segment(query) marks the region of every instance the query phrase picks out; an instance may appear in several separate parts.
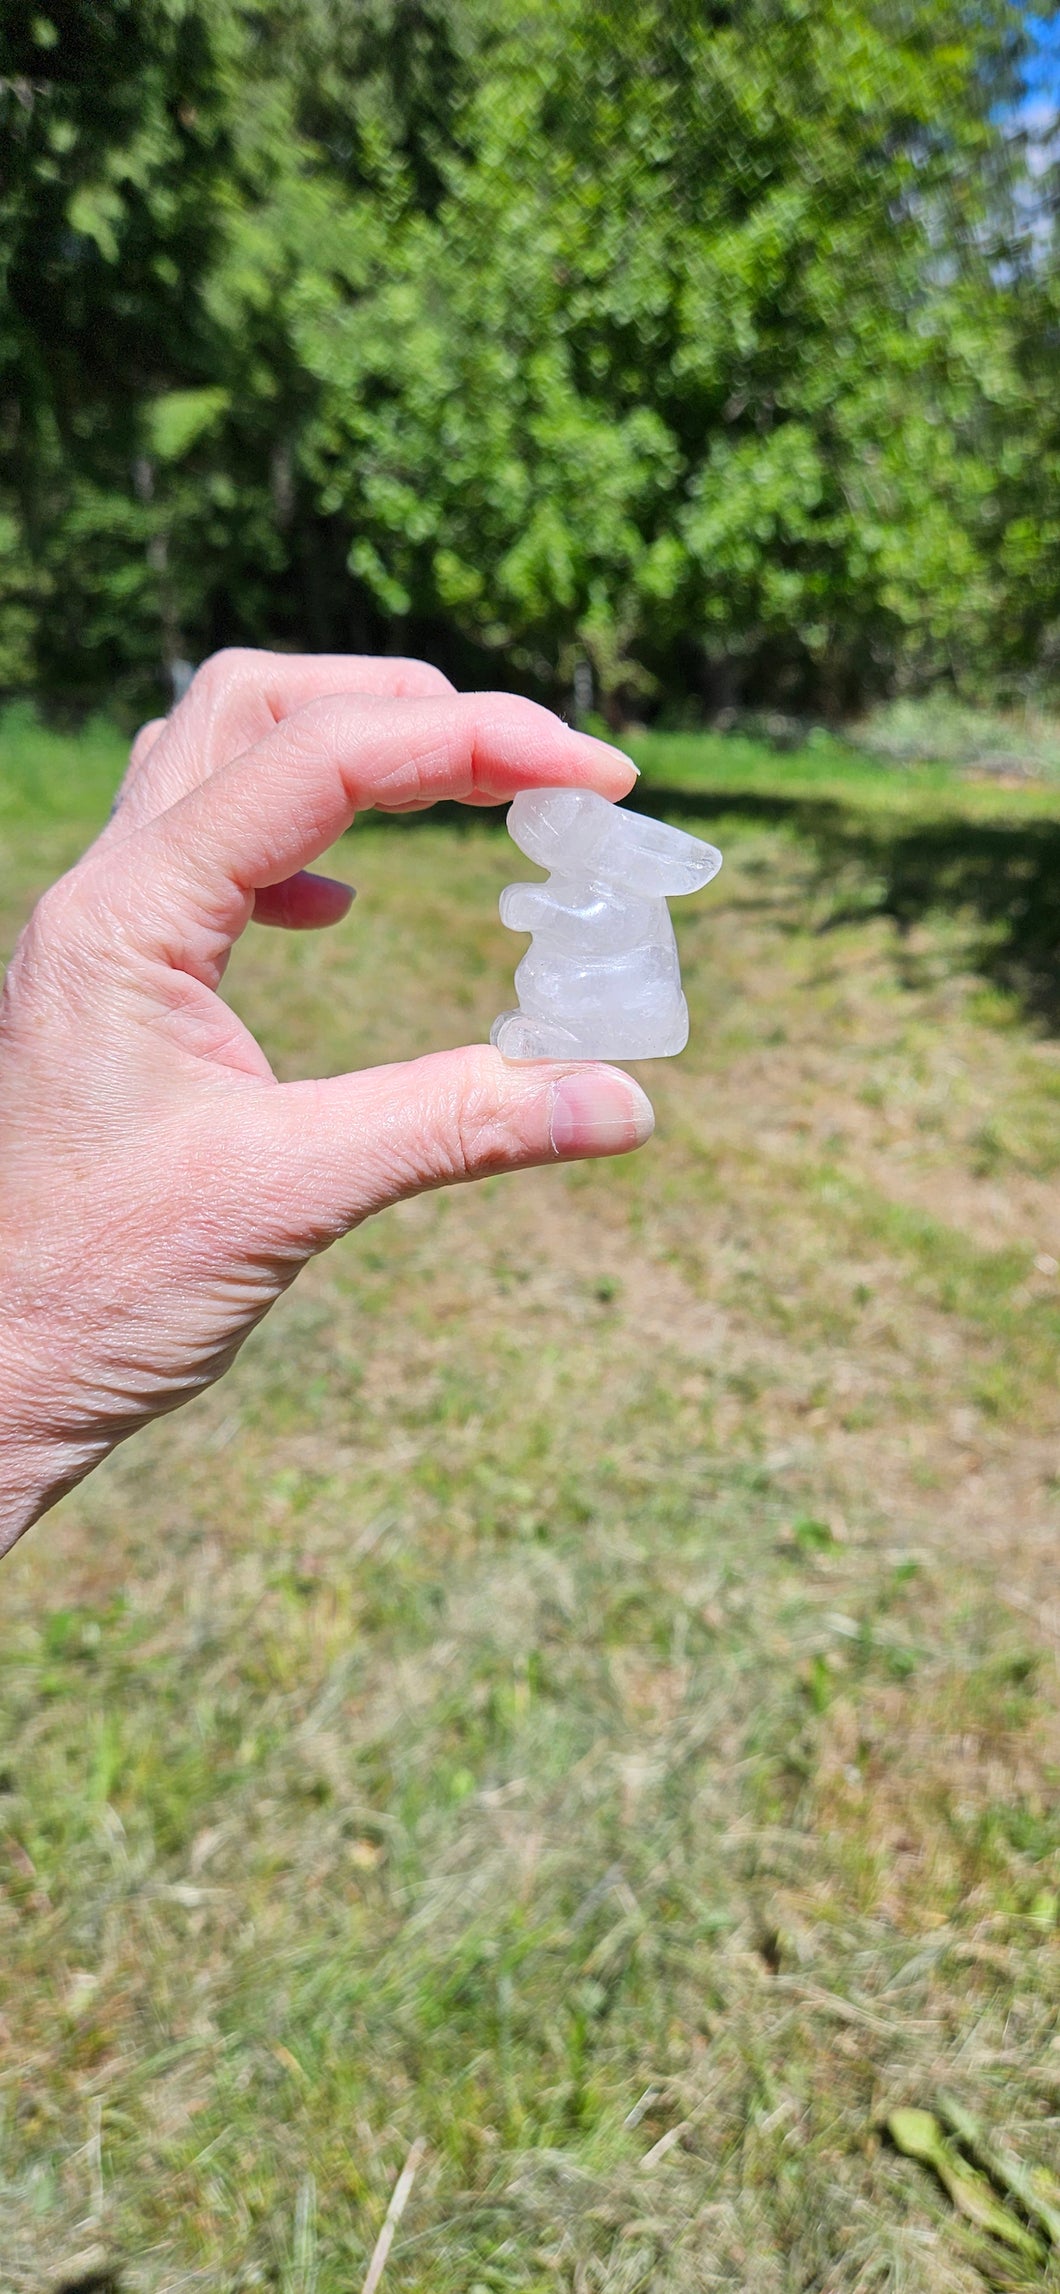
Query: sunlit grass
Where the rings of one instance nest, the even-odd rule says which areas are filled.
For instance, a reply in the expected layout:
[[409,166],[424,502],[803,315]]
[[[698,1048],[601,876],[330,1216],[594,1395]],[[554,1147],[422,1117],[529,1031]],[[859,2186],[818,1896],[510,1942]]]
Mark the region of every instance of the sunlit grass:
[[75,737],[45,726],[29,704],[9,704],[0,717],[0,829],[19,820],[28,822],[63,821],[90,822],[104,817],[124,768],[127,745],[117,728],[104,718],[90,722]]
[[[0,2078],[4,2131],[0,2287],[31,2294],[98,2273],[136,2294],[187,2287],[357,2294],[397,2175],[415,2137],[428,2145],[385,2275],[384,2294],[736,2289],[923,2294],[1009,2283],[969,2250],[938,2189],[880,2137],[887,2110],[953,2087],[1026,2156],[1057,2164],[1060,1854],[1053,1595],[1060,1472],[1055,1386],[1060,1250],[1053,1156],[1056,1043],[991,974],[974,903],[893,920],[875,830],[832,871],[815,818],[779,809],[792,759],[646,746],[647,792],[700,776],[691,820],[725,847],[719,884],[676,913],[694,1025],[688,1054],[642,1070],[659,1108],[657,1140],[629,1164],[531,1175],[401,1206],[334,1250],[283,1301],[218,1391],[125,1449],[6,1563],[0,1685]],[[496,922],[496,893],[520,865],[495,824],[364,825],[335,857],[361,893],[348,925],[321,939],[248,934],[228,988],[284,1075],[480,1038],[507,994],[517,946]],[[113,741],[95,781],[53,745],[49,786],[89,791],[79,822],[22,780],[2,827],[7,938],[34,888],[74,854],[121,764]],[[857,827],[862,780],[831,759],[831,793]],[[981,800],[954,782],[942,794],[958,828]]]

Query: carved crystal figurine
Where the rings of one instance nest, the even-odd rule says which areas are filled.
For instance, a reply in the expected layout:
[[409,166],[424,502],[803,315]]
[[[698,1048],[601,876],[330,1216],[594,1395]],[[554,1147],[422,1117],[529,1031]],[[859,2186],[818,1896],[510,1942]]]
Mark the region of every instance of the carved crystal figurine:
[[532,933],[532,944],[514,974],[520,1007],[498,1017],[490,1038],[508,1058],[640,1059],[679,1054],[688,1040],[688,1012],[681,985],[678,953],[666,900],[705,887],[721,866],[721,853],[701,839],[614,805],[590,790],[541,788],[518,793],[508,813],[508,831],[523,854],[551,872],[546,883],[511,884],[501,895],[500,916],[507,928]]

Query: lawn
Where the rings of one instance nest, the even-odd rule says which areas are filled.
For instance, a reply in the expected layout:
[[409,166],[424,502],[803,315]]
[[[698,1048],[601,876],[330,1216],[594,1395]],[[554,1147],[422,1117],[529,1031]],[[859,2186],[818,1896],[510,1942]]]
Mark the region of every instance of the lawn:
[[[638,743],[642,802],[717,840],[726,855],[718,885],[675,909],[694,1031],[685,1057],[640,1070],[658,1108],[656,1139],[630,1162],[526,1175],[400,1205],[322,1258],[262,1327],[217,1392],[127,1446],[5,1563],[0,1682],[0,2202],[3,2292],[359,2294],[398,2174],[415,2144],[416,2176],[383,2273],[383,2294],[947,2293],[1060,2284],[1060,2271],[979,2230],[885,2132],[892,2111],[954,2095],[1025,2164],[1060,2169],[1060,1730],[1057,1717],[1060,1265],[1060,787],[963,780],[946,767],[886,769],[825,743],[782,757],[752,743],[657,735]],[[337,860],[361,891],[349,923],[325,938],[248,933],[227,989],[285,1076],[385,1059],[485,1035],[521,947],[496,921],[497,892],[523,865],[494,819],[359,825]],[[5,946],[36,891],[79,850],[120,766],[105,726],[77,743],[9,720],[0,756],[0,872]]]

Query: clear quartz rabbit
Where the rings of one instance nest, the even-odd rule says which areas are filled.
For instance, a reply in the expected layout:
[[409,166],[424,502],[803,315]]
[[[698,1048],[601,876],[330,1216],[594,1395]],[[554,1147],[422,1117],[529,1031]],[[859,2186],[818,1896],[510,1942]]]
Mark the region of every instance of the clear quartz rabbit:
[[678,1054],[688,1041],[688,1015],[667,899],[706,886],[721,866],[721,853],[702,840],[578,789],[539,789],[519,793],[508,812],[508,830],[521,852],[550,871],[546,884],[514,883],[501,895],[500,917],[508,928],[532,933],[532,944],[515,972],[519,1009],[501,1014],[491,1030],[491,1041],[509,1058],[637,1059]]

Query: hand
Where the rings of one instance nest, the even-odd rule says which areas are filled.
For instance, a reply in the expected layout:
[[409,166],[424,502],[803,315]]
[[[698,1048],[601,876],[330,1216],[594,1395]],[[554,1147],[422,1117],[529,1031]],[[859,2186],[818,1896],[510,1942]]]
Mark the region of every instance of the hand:
[[337,922],[350,906],[348,888],[303,872],[368,804],[399,812],[447,798],[473,804],[501,801],[530,785],[583,785],[617,799],[634,780],[628,760],[529,702],[500,694],[458,696],[436,671],[415,662],[228,652],[206,663],[173,716],[142,731],[111,823],[74,869],[43,897],[16,949],[0,1005],[0,1552],[124,1437],[220,1377],[245,1337],[310,1256],[383,1206],[431,1187],[549,1161],[620,1152],[642,1143],[653,1126],[648,1100],[621,1071],[580,1063],[511,1064],[483,1045],[326,1080],[278,1084],[258,1044],[216,993],[233,943],[251,920],[302,928]]

